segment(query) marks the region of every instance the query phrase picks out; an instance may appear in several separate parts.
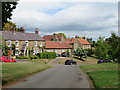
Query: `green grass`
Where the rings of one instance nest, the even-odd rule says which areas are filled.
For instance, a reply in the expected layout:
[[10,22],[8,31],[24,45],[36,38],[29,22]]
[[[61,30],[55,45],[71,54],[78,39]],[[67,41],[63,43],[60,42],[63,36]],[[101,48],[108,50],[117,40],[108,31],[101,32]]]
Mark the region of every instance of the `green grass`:
[[[118,71],[91,71],[93,72],[88,72],[88,74],[93,81],[95,85],[96,88],[118,88]],[[120,76],[120,73],[119,74]]]
[[89,65],[84,65],[80,66],[81,70],[82,70],[87,73],[90,78],[91,78],[93,82],[95,87],[98,88],[118,88],[118,85],[120,82],[118,82],[118,76],[119,74],[120,76],[120,72],[118,75],[118,68],[118,64],[112,63],[105,63],[101,64]]
[[66,60],[67,59],[71,59],[77,62],[77,64],[97,64],[98,59],[91,57],[86,57],[88,58],[84,59],[84,61],[81,60],[76,58],[70,57],[65,57],[67,58],[62,58],[64,59],[60,60],[58,64],[64,64]]
[[21,60],[33,62],[41,64],[46,64],[52,60],[53,59],[31,59],[33,60],[27,59],[23,59]]
[[87,71],[101,70],[117,70],[118,68],[118,64],[114,63],[101,63],[103,64],[98,64],[88,65],[84,65],[80,66],[81,69],[86,72]]
[[46,65],[42,64],[34,63],[3,63],[2,66],[2,85],[4,85],[10,82],[13,82],[19,79],[27,76],[40,71],[50,68],[51,66]]

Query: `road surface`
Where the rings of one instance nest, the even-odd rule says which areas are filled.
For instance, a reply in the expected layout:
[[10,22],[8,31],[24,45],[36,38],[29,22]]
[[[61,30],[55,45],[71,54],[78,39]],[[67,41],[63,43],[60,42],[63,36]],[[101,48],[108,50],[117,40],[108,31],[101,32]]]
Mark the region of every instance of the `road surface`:
[[79,65],[64,65],[56,64],[52,66],[54,67],[47,70],[40,72],[36,74],[34,74],[34,75],[24,79],[24,80],[20,82],[9,87],[7,88],[90,88],[90,87],[89,83],[84,74],[81,70],[80,71]]

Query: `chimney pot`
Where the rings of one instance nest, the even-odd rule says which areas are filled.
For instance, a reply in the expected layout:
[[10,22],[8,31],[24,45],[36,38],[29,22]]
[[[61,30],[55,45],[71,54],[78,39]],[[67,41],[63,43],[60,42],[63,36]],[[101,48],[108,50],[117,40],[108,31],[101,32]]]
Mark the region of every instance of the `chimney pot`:
[[35,34],[39,34],[39,31],[37,27],[35,30]]
[[20,29],[20,32],[25,33],[25,30],[22,26]]

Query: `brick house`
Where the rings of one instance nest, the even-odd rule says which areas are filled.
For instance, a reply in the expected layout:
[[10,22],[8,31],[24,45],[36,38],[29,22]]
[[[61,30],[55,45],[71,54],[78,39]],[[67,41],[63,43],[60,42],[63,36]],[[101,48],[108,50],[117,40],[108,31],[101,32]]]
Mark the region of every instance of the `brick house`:
[[45,51],[48,52],[56,52],[56,54],[60,54],[64,52],[69,51],[71,55],[71,53],[72,47],[69,45],[70,44],[65,41],[46,41],[45,46]]
[[79,47],[83,47],[81,48],[85,49],[91,48],[91,45],[87,40],[83,39],[76,39],[74,42],[74,50],[75,50]]
[[64,39],[63,35],[47,35],[43,36],[43,40],[44,39],[47,41],[64,41]]
[[69,43],[72,47],[72,50],[75,50],[79,47],[83,47],[81,48],[85,49],[91,48],[91,45],[87,40],[83,39],[65,39],[65,41]]
[[45,40],[37,34],[39,33],[38,29],[35,30],[35,33],[25,33],[25,31],[22,27],[20,31],[21,32],[8,31],[0,31],[1,32],[2,32],[2,36],[4,40],[4,42],[3,42],[6,46],[11,47],[12,44],[16,45],[15,46],[15,55],[18,56],[22,54],[22,55],[27,56],[28,56],[28,50],[32,50],[33,48],[34,53],[32,54],[35,54],[39,52],[43,52],[44,51],[43,49],[45,46]]

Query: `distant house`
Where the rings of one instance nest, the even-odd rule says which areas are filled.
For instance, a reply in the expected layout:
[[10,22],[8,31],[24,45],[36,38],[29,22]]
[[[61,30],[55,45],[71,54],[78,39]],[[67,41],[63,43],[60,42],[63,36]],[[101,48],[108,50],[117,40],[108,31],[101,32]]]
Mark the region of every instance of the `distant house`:
[[91,45],[87,40],[83,39],[76,39],[74,42],[74,50],[75,50],[79,47],[83,47],[81,48],[85,49],[91,48]]
[[46,41],[45,46],[46,51],[49,52],[57,52],[55,53],[60,54],[64,52],[69,51],[71,54],[71,49],[73,48],[69,45],[70,44],[65,41]]
[[85,49],[91,48],[91,45],[87,40],[83,39],[65,39],[65,41],[66,41],[71,45],[73,50],[75,50],[79,47],[83,47],[81,48]]
[[74,47],[74,43],[76,39],[65,39],[65,41],[69,43],[72,47],[73,49]]
[[15,46],[15,55],[17,56],[21,55],[28,56],[28,50],[32,50],[35,52],[32,54],[35,54],[39,52],[43,52],[43,48],[45,45],[45,40],[37,34],[39,33],[39,32],[36,28],[35,33],[25,33],[25,31],[22,27],[20,31],[21,32],[8,31],[0,31],[1,32],[2,32],[2,36],[4,40],[4,44],[9,47],[11,47],[12,44],[16,45]]
[[43,36],[43,40],[44,39],[47,41],[64,41],[64,39],[63,35],[47,35]]

